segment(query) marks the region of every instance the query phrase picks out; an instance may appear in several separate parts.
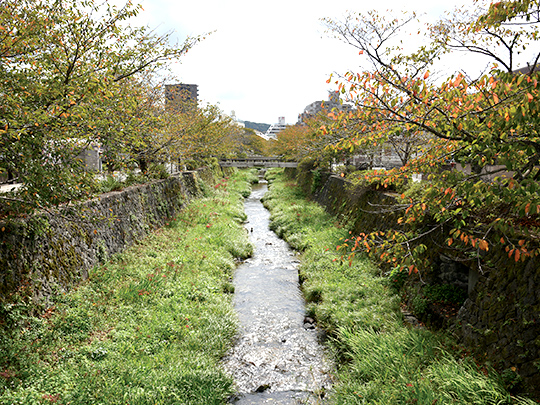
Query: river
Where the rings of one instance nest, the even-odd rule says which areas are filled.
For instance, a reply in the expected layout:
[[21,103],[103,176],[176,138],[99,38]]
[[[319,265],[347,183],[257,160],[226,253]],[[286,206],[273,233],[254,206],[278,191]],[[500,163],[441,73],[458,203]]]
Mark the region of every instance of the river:
[[240,321],[240,332],[236,343],[224,360],[224,367],[234,377],[238,394],[230,401],[239,405],[256,404],[320,404],[331,387],[331,364],[318,340],[320,332],[305,314],[305,303],[300,292],[298,278],[298,259],[288,245],[269,229],[270,214],[259,201],[267,190],[267,184],[263,181],[253,187],[252,195],[245,200],[245,209],[248,219],[246,228],[255,247],[253,256],[238,267],[234,277],[235,292],[234,305]]

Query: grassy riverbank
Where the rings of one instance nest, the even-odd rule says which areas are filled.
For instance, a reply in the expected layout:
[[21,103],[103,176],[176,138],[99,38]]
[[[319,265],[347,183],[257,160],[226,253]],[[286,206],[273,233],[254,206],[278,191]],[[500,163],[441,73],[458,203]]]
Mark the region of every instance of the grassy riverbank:
[[425,405],[460,404],[536,404],[532,400],[513,398],[506,389],[510,382],[486,367],[478,365],[460,349],[449,336],[405,325],[399,307],[399,297],[394,294],[386,278],[365,258],[358,257],[350,264],[336,253],[336,248],[349,234],[318,205],[306,201],[299,187],[278,169],[267,174],[272,183],[263,203],[272,211],[271,227],[294,248],[303,251],[300,273],[303,289],[308,305],[308,311],[329,334],[328,344],[337,364],[335,391],[332,396],[333,402],[340,404],[421,404]]
[[221,371],[219,361],[229,347],[236,330],[236,318],[231,305],[231,279],[237,257],[247,258],[253,250],[241,223],[245,220],[242,197],[248,195],[253,174],[243,171],[208,190],[206,197],[193,202],[173,221],[123,253],[112,257],[109,262],[90,271],[90,278],[68,294],[58,294],[51,306],[36,317],[29,315],[36,308],[21,295],[16,303],[0,306],[0,404],[222,404],[233,391],[232,380]]

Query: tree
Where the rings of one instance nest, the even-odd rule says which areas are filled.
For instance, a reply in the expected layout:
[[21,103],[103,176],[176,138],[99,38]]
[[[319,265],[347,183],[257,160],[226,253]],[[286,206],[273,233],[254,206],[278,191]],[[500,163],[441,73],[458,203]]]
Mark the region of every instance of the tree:
[[309,150],[310,136],[313,132],[312,128],[306,125],[290,125],[277,134],[277,138],[272,145],[272,154],[282,156],[285,160],[296,161],[300,161],[308,154]]
[[328,169],[334,161],[346,161],[350,156],[347,150],[340,149],[340,150],[329,148],[329,146],[340,140],[343,132],[335,128],[331,132],[329,129],[335,117],[334,113],[324,109],[314,116],[306,117],[303,123],[292,126],[287,126],[284,130],[279,132],[276,140],[272,141],[270,149],[272,154],[277,155],[282,155],[287,160],[300,162],[304,159],[308,159],[318,168]]
[[78,155],[94,142],[105,144],[111,156],[120,156],[124,150],[115,148],[125,144],[119,140],[130,137],[134,143],[137,135],[147,131],[154,117],[151,113],[142,108],[146,101],[140,99],[144,92],[132,90],[144,82],[142,78],[162,67],[170,60],[183,56],[200,38],[187,38],[182,45],[169,46],[170,33],[162,36],[156,35],[146,27],[131,27],[127,22],[140,11],[140,6],[133,6],[130,1],[120,9],[105,2],[99,6],[89,0],[4,0],[0,12],[0,88],[4,101],[0,108],[0,172],[16,173],[24,186],[17,198],[0,198],[8,210],[17,202],[27,209],[58,204],[88,195],[93,178],[85,171]]
[[254,129],[245,127],[236,126],[235,128],[233,127],[231,132],[233,152],[236,157],[244,157],[250,155],[259,155],[266,156],[269,152],[268,141],[257,135]]
[[[356,248],[363,247],[374,256],[415,271],[426,267],[421,258],[425,248],[422,240],[437,231],[446,231],[446,243],[466,251],[483,267],[481,251],[503,246],[517,260],[539,253],[536,239],[525,235],[537,232],[537,218],[540,213],[539,170],[538,165],[540,157],[538,72],[536,68],[540,55],[537,49],[531,56],[532,64],[525,72],[515,72],[515,61],[521,52],[538,39],[538,1],[515,2],[504,1],[486,6],[477,1],[473,12],[457,11],[452,20],[444,20],[430,27],[433,42],[406,54],[401,43],[394,40],[405,37],[407,26],[416,28],[414,15],[400,19],[386,19],[372,12],[367,15],[351,15],[343,22],[325,20],[330,32],[355,47],[372,66],[371,70],[360,73],[349,72],[336,80],[339,90],[356,104],[356,115],[336,115],[334,126],[342,131],[345,126],[348,134],[333,146],[338,150],[362,148],[366,145],[380,145],[396,136],[407,136],[412,148],[402,168],[367,175],[367,180],[386,187],[407,182],[413,173],[423,173],[429,179],[423,193],[415,198],[402,198],[395,207],[401,214],[397,225],[387,233],[375,232],[355,238],[352,245]],[[490,57],[493,62],[489,71],[474,79],[459,71],[443,81],[433,80],[434,62],[446,53],[458,49]],[[445,165],[453,159],[464,169],[445,171]]]
[[173,113],[173,117],[169,119],[169,126],[166,132],[171,134],[175,137],[177,148],[171,152],[173,158],[185,161],[190,160],[201,162],[206,158],[214,156],[224,156],[233,149],[231,144],[233,140],[230,136],[235,126],[230,117],[226,115],[215,105],[207,105],[201,108],[195,106],[191,109]]

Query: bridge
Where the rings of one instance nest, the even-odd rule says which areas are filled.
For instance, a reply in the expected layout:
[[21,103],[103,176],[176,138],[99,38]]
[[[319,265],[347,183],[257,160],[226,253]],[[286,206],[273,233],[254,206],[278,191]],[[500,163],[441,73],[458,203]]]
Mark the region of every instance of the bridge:
[[247,157],[249,158],[237,159],[229,159],[218,162],[221,167],[236,167],[240,168],[255,167],[263,167],[267,168],[278,167],[290,167],[294,168],[298,166],[298,162],[287,162],[283,161],[279,158],[273,157]]

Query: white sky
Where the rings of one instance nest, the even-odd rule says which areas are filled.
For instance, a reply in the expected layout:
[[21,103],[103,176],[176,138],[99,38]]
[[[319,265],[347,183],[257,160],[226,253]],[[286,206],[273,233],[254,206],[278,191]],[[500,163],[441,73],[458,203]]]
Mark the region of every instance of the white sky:
[[[143,9],[136,22],[155,28],[161,33],[173,30],[178,41],[182,42],[186,35],[197,35],[212,31],[216,31],[197,45],[184,56],[181,63],[172,67],[179,82],[198,85],[200,101],[218,105],[226,113],[235,112],[238,119],[271,124],[277,122],[279,116],[284,116],[288,124],[294,124],[306,106],[314,101],[326,99],[329,91],[335,88],[326,82],[331,72],[345,73],[349,69],[357,68],[362,58],[354,48],[326,35],[320,18],[329,17],[340,19],[349,11],[365,11],[376,8],[380,11],[391,10],[397,15],[403,10],[404,2],[397,0],[362,1],[344,0],[277,0],[260,2],[255,0],[140,0]],[[457,4],[457,0],[411,0],[406,3],[408,10],[425,13],[435,19]]]

